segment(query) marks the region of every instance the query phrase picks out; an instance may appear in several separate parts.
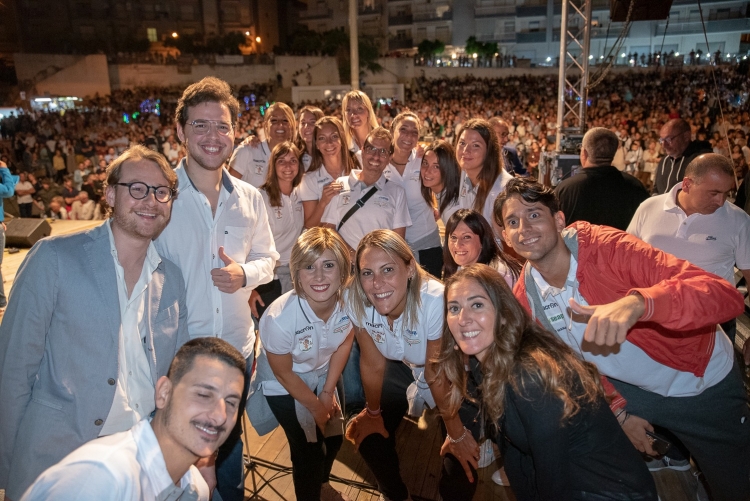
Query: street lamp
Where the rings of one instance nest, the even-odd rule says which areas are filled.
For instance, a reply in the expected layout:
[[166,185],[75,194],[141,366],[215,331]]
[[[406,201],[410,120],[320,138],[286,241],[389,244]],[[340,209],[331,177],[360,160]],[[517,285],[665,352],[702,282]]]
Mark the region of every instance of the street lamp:
[[179,36],[177,32],[174,32],[171,34],[172,38],[176,38],[175,39],[179,37],[177,36]]
[[259,36],[258,35],[255,39],[256,43],[261,43],[261,37]]

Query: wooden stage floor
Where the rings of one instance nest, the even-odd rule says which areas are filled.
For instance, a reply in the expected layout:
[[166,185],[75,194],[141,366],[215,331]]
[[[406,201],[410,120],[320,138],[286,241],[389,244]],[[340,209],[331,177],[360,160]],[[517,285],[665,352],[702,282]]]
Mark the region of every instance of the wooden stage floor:
[[[423,419],[423,430],[413,421],[405,418],[397,434],[397,439],[402,475],[415,501],[440,499],[437,491],[440,468],[439,450],[443,440],[434,413],[428,413]],[[287,468],[291,466],[289,451],[283,431],[279,428],[260,438],[245,419],[246,454],[254,465],[249,471],[245,484],[247,497],[256,500],[281,501],[292,501],[296,499],[291,476],[264,466],[265,462],[278,464]],[[654,474],[661,501],[691,501],[696,499],[696,481],[691,472],[680,472],[665,470]],[[351,443],[345,441],[333,468],[333,474],[346,480],[373,484],[374,479],[359,455],[355,452]],[[502,501],[515,499],[510,488],[498,486],[492,482],[491,476],[497,466],[492,465],[479,471],[478,488],[474,499],[478,501],[493,500]],[[3,277],[6,294],[10,291],[18,269],[29,249],[21,249],[19,253],[9,254],[6,247],[3,258]],[[102,221],[55,221],[52,225],[52,235],[61,235],[85,230],[99,225]],[[376,501],[380,495],[375,491],[358,486],[349,486],[333,481],[332,485],[349,496],[354,501]],[[750,319],[745,315],[738,320],[738,346],[750,335]],[[0,490],[0,501],[5,497]],[[254,483],[261,488],[256,492]],[[270,479],[270,483],[264,483],[265,479]]]

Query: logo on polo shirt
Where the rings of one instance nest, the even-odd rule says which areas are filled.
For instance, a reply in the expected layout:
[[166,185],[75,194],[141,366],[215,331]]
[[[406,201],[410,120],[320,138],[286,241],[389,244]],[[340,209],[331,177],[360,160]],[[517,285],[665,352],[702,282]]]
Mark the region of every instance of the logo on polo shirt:
[[716,241],[717,239],[716,237],[712,236],[711,237],[710,235],[706,237],[706,241]]
[[307,335],[301,338],[300,338],[298,342],[300,351],[305,352],[309,351],[312,348],[313,344],[312,335]]
[[386,339],[384,333],[381,331],[371,331],[373,332],[368,331],[370,334],[375,343],[381,344],[385,343]]
[[295,331],[295,336],[299,335],[307,331],[312,330],[313,330],[313,326],[311,325],[309,325],[299,330]]
[[409,330],[407,328],[402,336],[405,342],[411,346],[421,343],[419,338],[416,330]]

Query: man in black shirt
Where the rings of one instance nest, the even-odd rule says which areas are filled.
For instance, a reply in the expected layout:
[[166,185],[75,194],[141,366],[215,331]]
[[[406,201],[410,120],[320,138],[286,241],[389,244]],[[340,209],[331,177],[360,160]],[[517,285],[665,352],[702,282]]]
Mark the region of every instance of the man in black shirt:
[[654,183],[652,189],[653,194],[663,194],[671,190],[674,185],[683,180],[685,169],[692,160],[700,154],[713,152],[711,145],[705,141],[691,141],[691,129],[689,123],[683,119],[672,119],[661,128],[659,141],[666,153],[657,166]]
[[605,128],[597,127],[589,130],[584,136],[580,155],[582,171],[576,175],[563,181],[557,186],[556,191],[567,225],[577,221],[586,221],[594,224],[610,226],[624,231],[638,207],[649,195],[642,183],[634,177],[619,170],[611,164],[619,146],[619,141],[615,133]]

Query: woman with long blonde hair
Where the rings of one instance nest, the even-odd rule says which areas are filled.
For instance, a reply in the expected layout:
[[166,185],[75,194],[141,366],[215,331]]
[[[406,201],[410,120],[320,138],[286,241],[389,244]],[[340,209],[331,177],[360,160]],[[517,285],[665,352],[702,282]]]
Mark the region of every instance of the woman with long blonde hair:
[[378,122],[371,102],[368,96],[364,92],[357,90],[352,90],[345,95],[342,101],[342,115],[347,144],[347,148],[354,153],[358,152],[363,148],[365,140],[370,131],[378,126]]
[[[457,415],[463,409],[481,409],[480,414],[489,429],[495,431],[512,489],[519,500],[657,500],[657,494],[653,480],[639,454],[624,433],[606,401],[595,366],[582,360],[554,334],[546,331],[531,318],[518,302],[497,271],[481,263],[464,267],[445,282],[445,320],[439,356],[431,361],[437,375],[451,382],[444,412]],[[475,426],[476,421],[465,422],[467,428]]]

